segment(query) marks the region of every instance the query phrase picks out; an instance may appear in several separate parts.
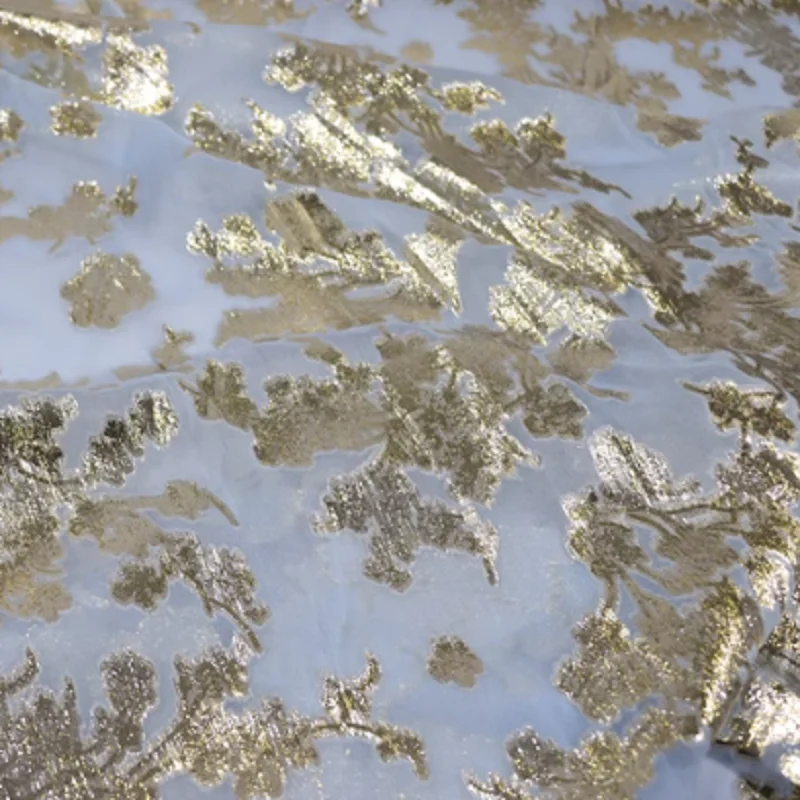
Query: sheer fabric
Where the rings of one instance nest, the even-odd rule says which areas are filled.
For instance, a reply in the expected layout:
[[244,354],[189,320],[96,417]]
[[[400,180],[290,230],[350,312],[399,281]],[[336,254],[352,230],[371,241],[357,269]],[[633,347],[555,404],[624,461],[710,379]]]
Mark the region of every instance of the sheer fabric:
[[800,792],[799,642],[794,581],[800,466],[795,437],[800,390],[800,5],[795,3],[564,0],[0,0],[0,613],[0,799],[33,800],[188,798],[671,800],[675,797],[744,800]]

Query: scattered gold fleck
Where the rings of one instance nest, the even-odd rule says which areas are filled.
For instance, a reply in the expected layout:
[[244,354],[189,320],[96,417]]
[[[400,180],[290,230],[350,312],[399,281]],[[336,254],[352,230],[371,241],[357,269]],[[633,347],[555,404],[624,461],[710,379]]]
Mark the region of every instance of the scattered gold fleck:
[[430,675],[440,683],[453,682],[464,688],[471,688],[475,686],[477,678],[483,671],[483,662],[468,646],[463,640],[455,636],[447,636],[434,640],[431,653],[427,662],[427,669]]
[[116,327],[126,314],[142,309],[156,297],[148,274],[142,270],[138,259],[130,254],[119,256],[102,253],[97,253],[83,260],[80,273],[62,286],[61,295],[72,304],[71,317],[74,324],[82,327],[95,326],[105,328]]
[[51,130],[56,135],[71,136],[77,138],[92,138],[96,136],[98,127],[102,120],[101,116],[89,101],[76,101],[74,102],[67,102],[51,107]]

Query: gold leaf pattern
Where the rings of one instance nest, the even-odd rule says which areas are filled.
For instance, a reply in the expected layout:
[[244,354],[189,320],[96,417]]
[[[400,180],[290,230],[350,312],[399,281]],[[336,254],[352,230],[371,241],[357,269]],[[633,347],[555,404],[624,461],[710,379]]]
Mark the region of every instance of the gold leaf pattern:
[[350,529],[357,533],[370,535],[369,555],[364,564],[365,576],[401,591],[407,589],[413,579],[409,567],[414,560],[418,549],[425,547],[466,552],[481,558],[489,583],[497,582],[496,558],[497,531],[478,517],[474,509],[467,505],[458,511],[440,502],[424,501],[408,477],[398,469],[385,463],[377,462],[367,467],[361,473],[334,480],[323,502],[326,512],[315,521],[315,528],[322,534]]
[[[616,800],[684,794],[711,755],[737,774],[727,783],[712,772],[714,798],[800,798],[800,628],[797,413],[800,396],[800,248],[796,183],[800,136],[800,8],[796,0],[562,4],[548,0],[441,0],[412,7],[398,0],[3,1],[0,11],[0,206],[0,328],[0,606],[11,654],[23,638],[30,647],[0,680],[0,796],[21,800],[156,800],[164,794],[215,789],[243,800],[294,794],[370,796],[452,794],[455,768],[475,796],[500,800]],[[555,736],[526,726],[506,739],[507,773],[479,775],[502,751],[496,720],[530,713]],[[329,663],[353,665],[353,644],[382,654],[387,690],[375,655],[354,679],[328,675]],[[272,678],[303,706],[296,712],[263,691]],[[307,703],[309,682],[322,681],[321,711]],[[175,698],[161,698],[172,661]]]
[[168,81],[167,55],[164,49],[158,46],[139,46],[129,37],[122,35],[113,35],[108,38],[108,43],[104,55],[104,75],[102,95],[105,102],[117,108],[149,115],[159,115],[169,110],[173,102],[173,87]]
[[117,326],[125,315],[142,308],[155,298],[149,275],[143,271],[137,258],[131,254],[119,256],[102,253],[97,253],[82,261],[80,272],[62,287],[61,296],[72,304],[71,319],[78,327],[94,326],[109,328]]
[[59,206],[38,205],[30,209],[27,218],[0,217],[0,242],[15,236],[24,236],[35,241],[53,241],[51,252],[58,249],[68,237],[83,237],[93,244],[112,229],[111,221],[116,215],[131,216],[138,210],[134,197],[136,181],[133,177],[125,187],[119,187],[110,199],[96,182],[80,182],[74,185],[63,205]]
[[100,666],[108,705],[96,707],[89,731],[82,723],[75,686],[68,681],[60,694],[40,689],[30,707],[11,713],[8,700],[35,680],[39,662],[30,651],[25,669],[5,683],[3,725],[4,749],[1,764],[5,772],[3,789],[20,798],[56,796],[70,800],[106,797],[131,800],[153,797],[157,780],[186,769],[201,786],[217,786],[229,775],[233,778],[237,798],[281,797],[289,768],[304,769],[319,761],[315,741],[329,736],[360,737],[373,741],[382,760],[408,759],[420,777],[428,776],[422,740],[410,730],[372,719],[371,697],[381,676],[377,661],[369,655],[365,674],[351,681],[326,677],[321,701],[326,714],[316,719],[287,711],[279,699],[266,700],[260,708],[230,711],[224,701],[247,694],[249,650],[239,642],[229,651],[214,648],[193,660],[177,659],[175,687],[178,703],[175,719],[162,733],[148,741],[143,734],[143,722],[158,700],[155,665],[130,649],[110,655]]

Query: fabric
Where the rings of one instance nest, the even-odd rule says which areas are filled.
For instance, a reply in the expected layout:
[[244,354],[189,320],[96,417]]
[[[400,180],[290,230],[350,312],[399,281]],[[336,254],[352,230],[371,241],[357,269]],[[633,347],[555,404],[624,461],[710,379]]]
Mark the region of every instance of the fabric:
[[0,676],[0,798],[15,800],[146,800],[152,798],[487,800],[750,800],[800,793],[800,625],[795,588],[800,480],[796,433],[800,379],[800,3],[571,0],[0,0]]

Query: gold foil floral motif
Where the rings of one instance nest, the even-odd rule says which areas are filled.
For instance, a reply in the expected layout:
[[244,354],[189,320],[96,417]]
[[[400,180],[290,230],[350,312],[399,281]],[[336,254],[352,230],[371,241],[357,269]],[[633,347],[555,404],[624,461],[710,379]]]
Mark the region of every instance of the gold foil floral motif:
[[314,719],[287,710],[279,699],[269,699],[257,708],[229,709],[230,701],[247,697],[249,648],[238,641],[229,649],[213,648],[195,659],[176,659],[174,684],[178,702],[173,722],[152,739],[145,735],[145,720],[159,701],[156,669],[149,660],[129,649],[114,653],[99,665],[107,702],[95,708],[90,726],[83,725],[74,684],[69,680],[60,693],[38,689],[31,705],[16,707],[15,697],[35,682],[40,664],[31,650],[22,667],[2,681],[2,724],[4,746],[0,760],[0,787],[10,796],[27,800],[39,798],[136,800],[161,797],[157,786],[166,776],[187,771],[199,785],[213,788],[232,776],[236,797],[245,800],[283,795],[288,770],[308,768],[319,761],[316,741],[330,737],[358,737],[373,741],[381,760],[409,759],[419,777],[427,777],[428,768],[421,739],[409,730],[372,719],[371,697],[381,677],[378,662],[368,655],[366,672],[352,681],[326,677],[321,698],[324,714]]
[[407,306],[410,313],[425,313],[449,302],[458,309],[460,302],[454,277],[458,242],[449,242],[434,233],[408,237],[406,247],[407,262],[400,260],[386,246],[377,231],[355,233],[347,230],[339,218],[313,192],[300,192],[271,201],[265,212],[265,225],[282,238],[276,245],[265,239],[249,216],[240,214],[226,217],[220,231],[214,232],[201,220],[187,238],[189,251],[209,256],[215,264],[207,273],[208,281],[222,286],[229,294],[259,297],[278,295],[283,299],[277,308],[248,314],[242,311],[231,314],[220,332],[221,339],[241,334],[242,319],[250,320],[254,336],[268,336],[276,326],[288,325],[303,332],[317,331],[307,316],[299,316],[303,302],[309,306],[319,305],[336,327],[344,326],[351,317],[370,312],[370,306],[380,309],[381,303],[354,300],[350,295],[353,290],[371,287],[386,287],[388,296],[383,301],[393,308]]
[[[800,19],[796,0],[565,4],[544,0],[197,0],[179,4],[153,0],[0,0],[0,249],[0,389],[0,612],[19,665],[0,674],[0,797],[16,800],[140,800],[209,789],[244,800],[284,795],[437,797],[465,791],[485,800],[630,800],[691,790],[709,755],[723,755],[742,800],[800,796],[800,627],[797,412],[800,395],[800,244],[796,179],[800,137]],[[91,637],[99,614],[135,622],[106,647]],[[99,589],[75,578],[88,553],[110,568]],[[64,631],[69,646],[60,687],[49,664]],[[513,704],[505,747],[508,769],[487,773],[504,748],[496,734]],[[692,753],[684,772],[661,755]]]
[[456,496],[488,502],[503,476],[532,457],[503,427],[505,411],[470,372],[460,368],[444,348],[431,348],[419,339],[402,340],[386,339],[381,346],[386,361],[381,371],[364,364],[351,365],[334,349],[323,350],[318,357],[333,367],[335,379],[271,378],[265,386],[271,402],[261,411],[242,393],[243,387],[235,365],[208,364],[202,384],[192,391],[198,411],[230,419],[240,427],[251,428],[255,438],[255,455],[266,464],[306,465],[316,452],[336,448],[358,449],[385,440],[384,461],[396,464],[411,464],[450,475],[450,488]]
[[[403,591],[411,582],[410,566],[419,547],[466,551],[482,558],[489,582],[496,582],[497,531],[481,519],[472,503],[490,504],[504,476],[511,474],[521,465],[538,463],[538,459],[504,428],[509,415],[520,412],[526,429],[536,438],[580,436],[585,409],[562,382],[543,382],[549,371],[519,345],[475,331],[472,337],[433,347],[421,337],[387,338],[377,344],[383,360],[380,368],[348,363],[335,348],[311,345],[307,355],[332,367],[333,378],[272,377],[264,384],[270,402],[261,410],[248,394],[244,375],[239,365],[208,362],[195,387],[186,383],[199,414],[253,432],[255,456],[265,465],[310,466],[318,453],[333,450],[362,450],[381,443],[382,451],[363,471],[335,480],[323,501],[325,510],[314,523],[320,533],[347,529],[370,535],[370,554],[363,567],[367,576]],[[413,467],[445,475],[457,507],[424,500],[404,470]],[[476,358],[474,346],[495,347],[494,362]],[[517,379],[509,369],[513,364],[522,372]]]
[[[570,519],[569,548],[606,587],[598,612],[588,616],[573,630],[579,653],[561,665],[556,684],[590,717],[608,724],[648,697],[657,697],[657,706],[641,715],[628,740],[620,742],[610,730],[593,735],[580,750],[566,753],[529,730],[509,740],[508,751],[516,772],[510,783],[496,776],[484,782],[473,778],[471,786],[479,796],[519,800],[536,786],[558,798],[572,798],[576,776],[601,797],[630,797],[651,779],[651,759],[663,747],[693,734],[705,724],[722,725],[728,721],[730,699],[741,690],[740,670],[749,666],[749,652],[765,640],[759,606],[785,608],[789,594],[781,586],[785,563],[796,559],[800,528],[790,509],[800,496],[800,458],[773,443],[794,440],[795,426],[784,413],[779,394],[717,383],[689,388],[706,399],[713,419],[720,428],[738,430],[739,449],[717,467],[718,491],[707,495],[693,479],[675,480],[664,457],[611,430],[594,435],[591,450],[601,482],[581,495],[567,498],[564,506]],[[636,636],[619,616],[623,595],[635,604]],[[749,593],[737,586],[729,576],[733,566],[742,562],[751,579]],[[601,753],[613,755],[614,770],[599,772]],[[649,531],[655,538],[652,550],[644,546],[639,531]],[[734,539],[743,539],[747,547],[743,555],[731,545]],[[648,746],[636,741],[646,730]]]
[[168,443],[177,429],[177,420],[166,396],[152,393],[138,396],[127,420],[120,418],[108,421],[103,437],[91,439],[81,470],[73,472],[64,471],[62,464],[64,453],[54,437],[77,415],[77,404],[70,396],[60,400],[28,400],[20,406],[7,408],[0,419],[0,467],[4,484],[2,518],[4,522],[2,535],[3,563],[0,569],[0,594],[3,606],[9,612],[53,620],[70,605],[70,596],[59,577],[61,571],[58,564],[63,554],[61,533],[63,512],[80,502],[97,482],[107,480],[119,484],[133,471],[133,459],[143,457],[148,439],[162,447]]

